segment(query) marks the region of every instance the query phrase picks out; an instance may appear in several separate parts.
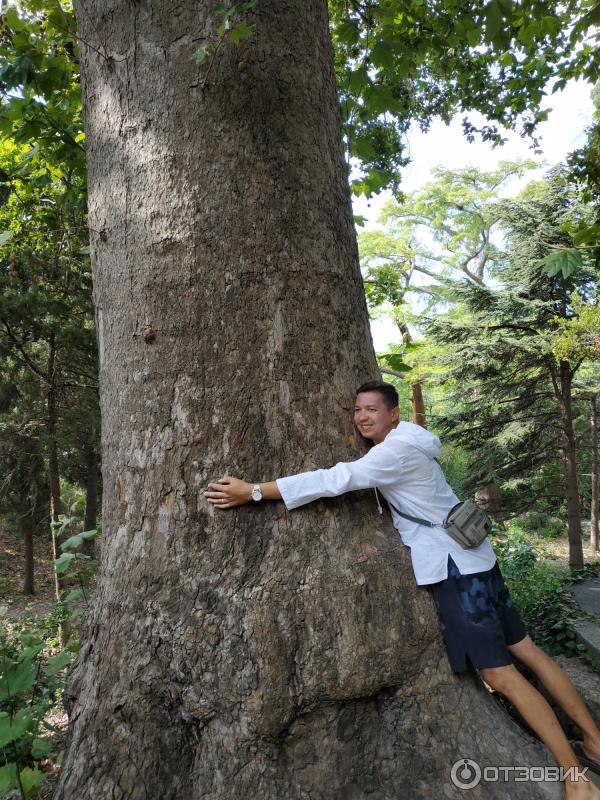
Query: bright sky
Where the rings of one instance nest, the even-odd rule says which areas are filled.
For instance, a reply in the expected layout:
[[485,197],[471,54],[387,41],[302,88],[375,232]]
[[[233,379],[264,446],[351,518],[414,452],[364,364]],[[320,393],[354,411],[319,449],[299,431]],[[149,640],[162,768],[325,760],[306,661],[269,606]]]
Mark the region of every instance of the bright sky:
[[[585,143],[585,130],[592,122],[594,109],[591,99],[591,85],[582,81],[568,83],[564,91],[548,98],[547,104],[552,110],[547,121],[539,127],[540,145],[543,155],[536,157],[529,148],[529,141],[514,133],[506,133],[508,141],[504,146],[493,149],[490,144],[479,141],[468,143],[462,132],[461,117],[456,117],[448,127],[441,122],[435,122],[428,133],[424,134],[415,125],[408,135],[407,150],[412,160],[403,173],[402,187],[407,192],[417,190],[431,178],[431,168],[439,164],[447,168],[474,166],[487,170],[493,170],[501,160],[516,160],[522,158],[537,158],[549,166],[563,161],[568,153]],[[385,193],[368,200],[363,196],[353,199],[354,214],[364,216],[368,223],[361,230],[377,227],[377,218],[381,209],[391,195]],[[375,347],[378,352],[385,350],[390,343],[398,341],[399,337],[396,326],[386,319],[372,320],[371,327]],[[537,177],[536,173],[530,171],[525,182]]]

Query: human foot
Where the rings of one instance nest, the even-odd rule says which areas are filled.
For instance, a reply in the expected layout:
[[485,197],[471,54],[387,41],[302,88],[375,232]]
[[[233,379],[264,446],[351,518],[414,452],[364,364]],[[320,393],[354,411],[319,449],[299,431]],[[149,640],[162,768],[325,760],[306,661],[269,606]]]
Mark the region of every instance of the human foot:
[[600,758],[593,744],[584,743],[580,740],[570,740],[570,744],[577,758],[582,766],[586,766],[596,773],[600,774]]
[[600,790],[588,779],[581,778],[576,781],[565,781],[565,800],[600,800]]

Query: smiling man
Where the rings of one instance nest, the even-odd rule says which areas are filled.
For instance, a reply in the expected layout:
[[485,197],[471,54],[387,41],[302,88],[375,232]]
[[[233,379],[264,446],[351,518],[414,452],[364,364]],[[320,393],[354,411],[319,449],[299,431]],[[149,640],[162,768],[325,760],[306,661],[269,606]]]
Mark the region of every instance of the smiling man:
[[[373,380],[357,389],[353,421],[361,435],[373,445],[363,457],[351,462],[339,462],[335,466],[254,484],[229,476],[209,485],[204,495],[215,508],[228,509],[252,502],[282,499],[288,511],[320,498],[337,496],[349,491],[370,488],[381,492],[390,506],[393,523],[410,552],[417,584],[431,586],[450,663],[454,672],[464,672],[470,661],[489,685],[507,696],[552,752],[558,764],[567,771],[582,763],[600,773],[600,731],[566,673],[529,638],[508,591],[489,540],[465,550],[440,525],[459,500],[448,484],[436,459],[441,446],[438,437],[415,424],[399,421],[398,394],[392,385]],[[534,671],[551,694],[582,731],[583,740],[569,743],[548,703],[514,666],[513,655]],[[568,773],[564,783],[567,798],[600,798],[600,792],[587,778],[575,779]]]

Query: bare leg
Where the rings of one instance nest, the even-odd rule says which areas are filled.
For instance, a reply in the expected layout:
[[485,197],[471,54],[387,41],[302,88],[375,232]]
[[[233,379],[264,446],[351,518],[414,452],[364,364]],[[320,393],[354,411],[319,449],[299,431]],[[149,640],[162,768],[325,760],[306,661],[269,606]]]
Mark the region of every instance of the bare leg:
[[508,648],[511,652],[515,656],[534,672],[548,691],[555,699],[568,716],[575,722],[580,729],[583,737],[583,747],[586,754],[591,758],[600,762],[600,730],[573,684],[562,668],[542,650],[534,644],[530,637],[526,636],[522,641]]
[[[559,766],[566,771],[572,768],[577,769],[580,765],[551,707],[543,697],[518,671],[513,665],[500,667],[481,669],[480,674],[488,684],[507,697],[550,750]],[[564,782],[565,791],[567,800],[600,800],[600,791],[587,779],[574,780],[567,775]]]

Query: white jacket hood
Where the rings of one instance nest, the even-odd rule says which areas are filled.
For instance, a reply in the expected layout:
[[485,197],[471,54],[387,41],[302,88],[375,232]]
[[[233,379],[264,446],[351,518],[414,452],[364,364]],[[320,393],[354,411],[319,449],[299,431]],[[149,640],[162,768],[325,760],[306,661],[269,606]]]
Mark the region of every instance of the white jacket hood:
[[391,431],[385,440],[393,438],[399,441],[403,441],[413,446],[432,459],[436,458],[439,454],[441,445],[439,438],[434,434],[418,425],[412,423],[401,421],[396,428]]

